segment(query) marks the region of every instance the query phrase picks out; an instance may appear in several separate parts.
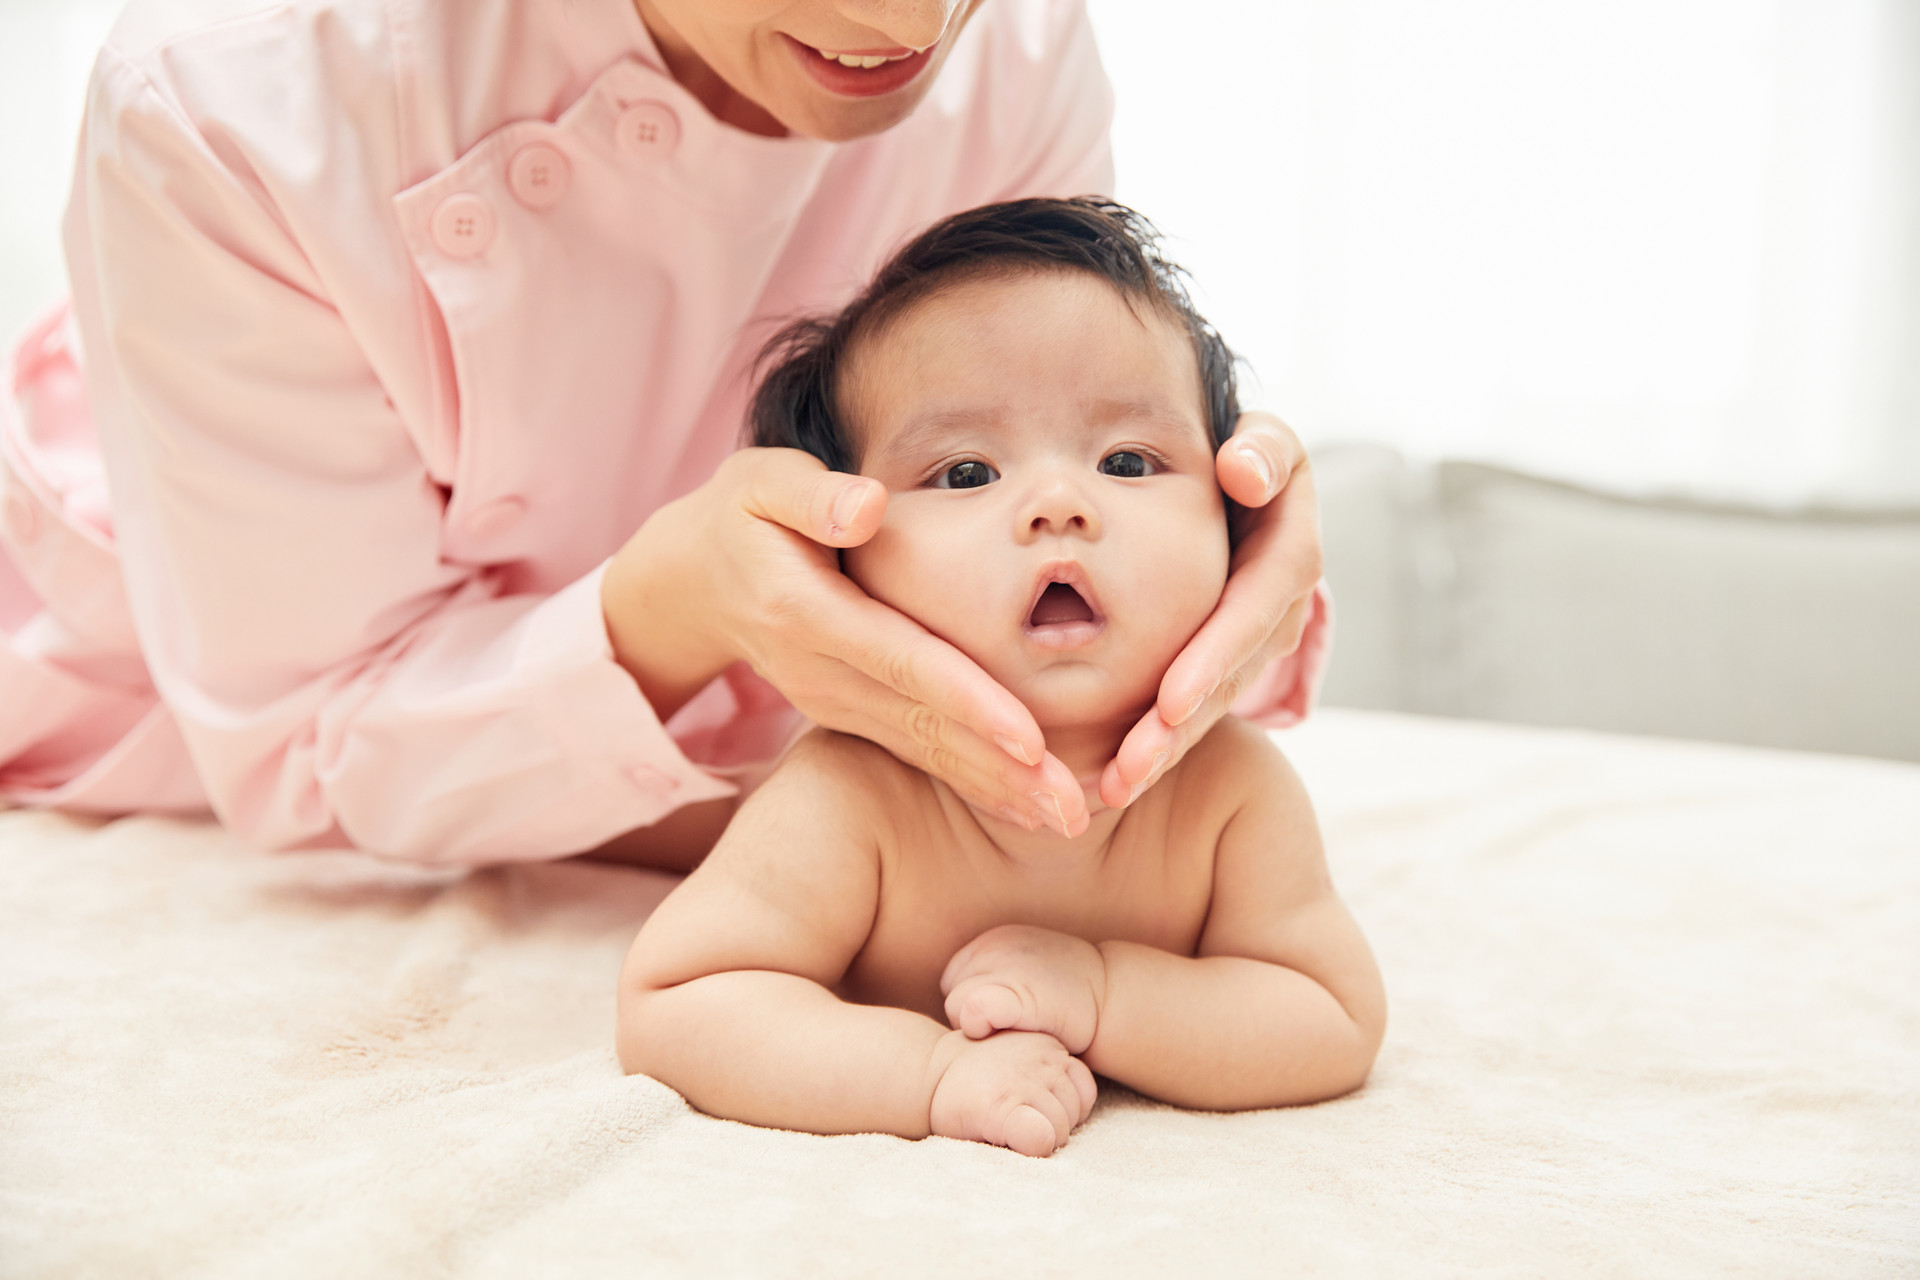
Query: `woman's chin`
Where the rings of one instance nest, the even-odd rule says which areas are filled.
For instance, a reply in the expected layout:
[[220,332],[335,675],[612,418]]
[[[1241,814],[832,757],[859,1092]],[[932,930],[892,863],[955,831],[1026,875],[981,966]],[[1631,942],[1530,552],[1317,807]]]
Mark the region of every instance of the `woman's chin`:
[[789,133],[829,143],[841,143],[883,133],[913,114],[931,81],[930,75],[898,92],[874,98],[851,98],[836,96],[814,85],[803,83],[784,86],[768,109]]

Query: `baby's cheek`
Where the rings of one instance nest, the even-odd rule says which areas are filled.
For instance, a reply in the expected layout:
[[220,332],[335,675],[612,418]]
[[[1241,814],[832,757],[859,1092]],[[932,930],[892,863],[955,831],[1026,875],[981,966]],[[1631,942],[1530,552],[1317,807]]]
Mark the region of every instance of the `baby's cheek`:
[[952,532],[926,521],[903,521],[897,524],[891,519],[868,543],[842,552],[843,569],[867,594],[902,613],[966,651],[987,619],[985,584],[979,580],[987,571],[983,556],[952,548]]
[[842,569],[867,595],[902,612],[913,615],[915,579],[911,541],[888,522],[865,544],[843,550],[841,554]]
[[1205,622],[1217,604],[1226,580],[1230,555],[1223,518],[1214,517],[1202,508],[1175,526],[1177,532],[1153,541],[1140,555],[1143,571],[1152,577],[1143,594],[1156,602],[1155,620],[1176,651]]

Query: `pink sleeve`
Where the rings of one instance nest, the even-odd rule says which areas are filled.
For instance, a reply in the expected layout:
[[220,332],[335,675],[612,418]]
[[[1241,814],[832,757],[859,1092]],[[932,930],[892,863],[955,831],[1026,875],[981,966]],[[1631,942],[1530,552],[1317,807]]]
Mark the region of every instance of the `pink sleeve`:
[[381,855],[449,863],[545,858],[583,850],[689,802],[733,793],[732,785],[690,761],[611,654],[599,606],[599,569],[550,596],[509,595],[497,570],[445,560],[439,551],[445,497],[319,277],[246,167],[199,133],[134,70],[107,54],[100,65],[67,234],[76,303],[133,616],[155,685],[173,713],[217,814],[244,839],[269,848],[350,844]]
[[1333,638],[1332,598],[1324,580],[1315,587],[1310,617],[1295,652],[1277,659],[1233,702],[1232,713],[1270,728],[1288,728],[1300,722],[1311,712],[1323,681]]

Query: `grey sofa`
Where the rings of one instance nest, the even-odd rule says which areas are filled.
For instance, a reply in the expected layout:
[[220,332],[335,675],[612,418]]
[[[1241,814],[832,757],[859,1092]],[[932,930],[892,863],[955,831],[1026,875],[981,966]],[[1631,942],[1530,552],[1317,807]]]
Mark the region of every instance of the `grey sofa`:
[[1329,704],[1920,760],[1920,511],[1789,513],[1612,496],[1468,462],[1413,465],[1383,446],[1333,445],[1314,452],[1339,637],[1323,700]]

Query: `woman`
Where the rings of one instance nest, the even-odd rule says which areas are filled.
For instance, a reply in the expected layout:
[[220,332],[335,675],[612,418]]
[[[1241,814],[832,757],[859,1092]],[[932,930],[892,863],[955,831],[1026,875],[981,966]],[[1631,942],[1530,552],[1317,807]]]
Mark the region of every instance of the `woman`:
[[[0,589],[0,787],[15,801],[101,811],[210,807],[245,840],[268,847],[355,846],[384,856],[458,863],[556,857],[602,846],[661,865],[685,865],[709,845],[746,779],[787,741],[794,713],[867,737],[974,798],[1068,833],[1085,825],[1087,798],[1018,703],[951,647],[863,595],[838,573],[836,550],[869,538],[884,515],[885,492],[791,450],[735,450],[756,348],[781,317],[836,306],[896,242],[947,212],[1011,196],[1109,191],[1111,97],[1080,0],[306,0],[134,0],[97,63],[65,234],[75,299],[16,352]],[[1223,604],[1170,670],[1158,700],[1096,783],[1100,801],[1128,804],[1243,692],[1243,711],[1304,715],[1327,640],[1312,489],[1296,439],[1273,417],[1249,414],[1218,460],[1222,485],[1253,512]]]

